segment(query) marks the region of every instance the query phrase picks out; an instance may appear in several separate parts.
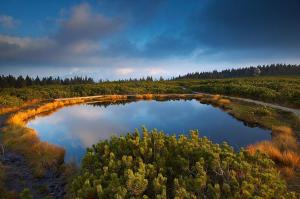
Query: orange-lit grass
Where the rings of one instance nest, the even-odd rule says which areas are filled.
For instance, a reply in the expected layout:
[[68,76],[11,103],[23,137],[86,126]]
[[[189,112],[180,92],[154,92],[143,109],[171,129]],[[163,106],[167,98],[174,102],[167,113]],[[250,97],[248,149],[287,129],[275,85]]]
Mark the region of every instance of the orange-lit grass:
[[222,97],[219,95],[213,95],[211,96],[212,100],[215,100],[216,101],[220,99]]
[[28,128],[24,126],[16,125],[9,125],[3,129],[2,139],[4,144],[9,148],[12,149],[25,157],[32,168],[36,177],[41,177],[45,173],[46,169],[53,168],[57,167],[63,163],[64,159],[65,150],[62,148],[55,145],[40,141],[37,135],[37,132],[32,129]]
[[150,100],[154,98],[154,95],[152,94],[137,94],[139,95],[135,95],[130,98],[132,98],[138,100],[143,100],[141,99]]
[[249,145],[247,149],[248,149],[249,153],[253,155],[258,151],[259,151],[266,154],[273,160],[276,162],[281,162],[282,158],[282,154],[280,150],[272,143],[268,141],[263,141],[253,145]]
[[300,168],[300,162],[299,147],[295,137],[290,127],[280,126],[278,127],[274,127],[272,131],[273,136],[271,141],[264,141],[251,145],[247,148],[248,152],[253,155],[254,154],[258,151],[267,155],[275,162],[276,162],[279,167],[284,168],[284,172],[291,174],[292,172],[288,170],[292,169],[294,170]]
[[281,135],[293,136],[293,132],[291,128],[286,126],[273,126],[272,129],[272,133],[274,136]]
[[13,112],[20,110],[22,108],[27,107],[38,103],[42,100],[37,99],[33,99],[25,102],[20,106],[0,106],[0,115]]
[[282,162],[287,166],[294,168],[300,168],[300,158],[298,154],[292,151],[285,151],[284,153],[283,151],[282,158]]
[[9,118],[7,122],[8,124],[21,125],[25,125],[25,122],[29,119],[33,117],[42,113],[46,112],[60,108],[64,106],[85,102],[85,100],[83,99],[74,99],[70,100],[58,101],[53,101],[40,106],[41,107],[26,110],[22,111],[20,111],[10,117]]
[[226,99],[222,98],[218,100],[217,103],[219,106],[225,106],[230,104],[232,102],[228,99]]

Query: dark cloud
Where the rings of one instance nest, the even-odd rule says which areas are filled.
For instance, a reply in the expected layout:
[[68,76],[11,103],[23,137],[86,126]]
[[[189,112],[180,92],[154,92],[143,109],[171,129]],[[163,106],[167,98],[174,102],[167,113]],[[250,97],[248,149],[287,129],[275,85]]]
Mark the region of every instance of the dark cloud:
[[109,43],[107,48],[102,49],[101,54],[106,56],[113,57],[117,56],[130,57],[154,58],[165,58],[175,56],[185,56],[190,54],[197,47],[189,40],[187,40],[177,35],[173,35],[168,33],[162,33],[148,41],[144,44],[140,46],[133,42],[132,42],[126,38],[117,39]]
[[[132,0],[125,1],[121,0],[99,0],[97,4],[92,4],[83,3],[66,10],[64,15],[58,21],[58,28],[53,32],[39,38],[35,37],[11,36],[0,34],[0,66],[55,66],[74,67],[99,66],[108,68],[115,67],[126,68],[143,67],[141,63],[150,65],[152,60],[163,62],[168,59],[178,60],[193,59],[193,64],[204,63],[213,63],[213,61],[231,63],[235,62],[254,63],[266,60],[273,62],[294,60],[299,61],[300,45],[300,0],[201,0],[188,2],[177,0],[142,0],[138,1]],[[10,25],[13,18],[2,17],[2,24],[0,15],[0,24]]]
[[138,0],[140,1],[134,0],[113,0],[115,1],[107,0],[99,0],[99,3],[100,7],[104,8],[103,11],[107,12],[113,15],[117,15],[118,16],[129,23],[139,24],[140,25],[144,25],[150,21],[151,21],[155,18],[154,17],[162,7],[163,5],[167,3],[167,1],[163,0]]
[[69,18],[61,21],[61,27],[59,31],[54,36],[55,40],[61,43],[69,43],[81,41],[96,41],[112,33],[117,31],[121,26],[121,22],[117,20],[106,17],[100,14],[96,14],[91,11],[91,6],[86,3],[73,7],[71,11]]
[[238,49],[259,48],[300,48],[300,40],[298,39],[300,34],[300,1],[298,0],[242,0],[227,0],[225,1],[209,0],[202,9],[191,18],[188,24],[187,33],[192,39],[199,42],[199,45],[204,45],[216,48],[224,48],[229,49],[234,48]]

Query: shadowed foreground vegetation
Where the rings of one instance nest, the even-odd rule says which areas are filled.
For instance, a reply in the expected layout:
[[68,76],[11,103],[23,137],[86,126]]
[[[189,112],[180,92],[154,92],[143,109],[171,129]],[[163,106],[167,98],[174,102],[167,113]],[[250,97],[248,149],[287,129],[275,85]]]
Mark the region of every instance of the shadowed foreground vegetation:
[[273,161],[269,159],[264,155],[258,152],[252,155],[242,149],[238,152],[234,152],[233,148],[225,143],[220,145],[214,144],[206,138],[199,137],[197,131],[191,131],[190,137],[180,136],[169,136],[155,130],[149,131],[143,127],[141,136],[137,130],[132,134],[127,134],[126,136],[114,137],[112,139],[101,141],[88,150],[86,155],[83,160],[80,175],[74,178],[70,188],[70,198],[179,198],[273,198],[296,198],[295,194],[287,191],[286,183],[281,179]]

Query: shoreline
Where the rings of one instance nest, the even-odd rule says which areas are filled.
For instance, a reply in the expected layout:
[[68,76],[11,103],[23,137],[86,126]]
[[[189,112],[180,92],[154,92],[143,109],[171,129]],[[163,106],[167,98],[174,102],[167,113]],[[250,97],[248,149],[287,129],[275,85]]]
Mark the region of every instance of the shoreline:
[[[27,121],[35,117],[45,113],[55,111],[66,106],[71,106],[71,105],[88,103],[99,102],[115,102],[121,100],[131,100],[135,101],[142,100],[159,100],[186,99],[193,99],[197,100],[201,103],[209,104],[221,109],[236,119],[248,124],[257,126],[261,128],[272,129],[267,125],[263,125],[262,121],[258,123],[252,121],[246,120],[239,115],[234,113],[232,108],[237,104],[236,100],[231,101],[227,96],[223,98],[221,95],[210,95],[199,93],[192,94],[154,94],[132,95],[105,95],[84,97],[68,98],[61,98],[52,100],[33,108],[17,111],[16,113],[9,116],[4,126],[2,134],[7,134],[4,136],[2,135],[2,142],[8,145],[18,143],[18,138],[21,132],[22,137],[26,137],[35,140],[35,145],[39,145],[42,149],[46,149],[50,148],[50,154],[48,150],[43,150],[48,158],[44,159],[46,164],[40,164],[40,158],[46,155],[44,154],[40,154],[36,157],[32,159],[32,156],[36,155],[33,150],[28,150],[28,154],[24,153],[23,148],[19,148],[14,145],[7,148],[24,156],[33,170],[38,170],[37,177],[41,178],[44,172],[47,172],[47,168],[55,167],[59,168],[64,165],[64,149],[58,149],[59,147],[55,145],[40,141],[35,130],[26,126]],[[9,134],[16,131],[19,131],[14,139],[9,139],[11,138]],[[32,147],[32,146],[24,144],[23,147]],[[251,107],[251,102],[250,104],[243,105]],[[262,105],[255,104],[257,107]],[[61,155],[54,154],[58,152]],[[44,169],[44,165],[48,165]],[[24,139],[26,141],[32,141]],[[25,135],[30,135],[29,137]],[[42,147],[46,146],[46,148]]]

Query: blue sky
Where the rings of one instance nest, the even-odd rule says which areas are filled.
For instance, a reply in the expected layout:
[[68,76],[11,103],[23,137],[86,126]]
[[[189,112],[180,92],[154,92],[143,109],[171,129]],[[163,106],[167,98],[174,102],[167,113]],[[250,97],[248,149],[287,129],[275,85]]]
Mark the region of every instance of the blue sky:
[[200,0],[191,1],[175,0],[129,0],[59,1],[10,0],[0,2],[0,66],[2,74],[27,75],[35,76],[60,75],[60,76],[87,75],[96,78],[112,79],[144,76],[148,75],[168,77],[189,72],[219,70],[228,68],[273,63],[300,63],[300,0]]

